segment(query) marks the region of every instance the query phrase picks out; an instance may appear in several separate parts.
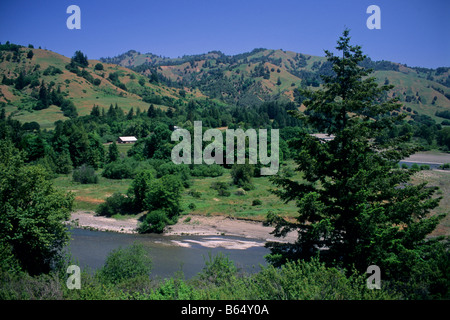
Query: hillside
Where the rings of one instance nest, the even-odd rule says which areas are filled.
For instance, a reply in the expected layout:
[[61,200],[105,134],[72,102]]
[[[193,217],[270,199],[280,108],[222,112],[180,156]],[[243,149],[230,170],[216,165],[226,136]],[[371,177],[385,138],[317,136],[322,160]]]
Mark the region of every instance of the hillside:
[[46,108],[38,107],[37,103],[41,97],[41,89],[43,84],[48,95],[52,95],[52,91],[58,92],[64,99],[74,102],[78,116],[89,114],[94,105],[107,109],[112,104],[117,104],[125,111],[132,109],[146,111],[151,103],[164,110],[173,105],[175,101],[180,100],[179,89],[167,87],[158,83],[151,83],[147,77],[124,67],[114,64],[102,63],[96,60],[88,60],[88,65],[83,68],[79,67],[77,72],[66,67],[70,65],[71,59],[54,52],[42,49],[28,48],[12,45],[2,45],[0,52],[0,103],[4,103],[7,116],[11,114],[14,118],[24,122],[36,121],[44,128],[52,128],[55,121],[67,119],[61,108],[54,104],[50,104]]
[[[229,104],[246,106],[257,105],[264,101],[275,100],[294,100],[294,90],[299,87],[318,87],[322,83],[320,75],[330,74],[331,69],[325,58],[287,51],[279,50],[256,49],[251,52],[230,56],[217,51],[213,51],[206,54],[186,56],[179,58],[172,59],[151,54],[142,54],[133,50],[113,58],[101,58],[102,61],[113,63],[130,68],[144,75],[157,75],[160,80],[172,87],[182,88],[197,89],[207,96],[221,100]],[[398,97],[404,105],[404,112],[424,114],[430,116],[439,123],[444,119],[435,116],[436,111],[450,110],[450,68],[429,69],[425,68],[413,68],[397,63],[385,61],[374,61],[367,59],[363,65],[374,69],[374,75],[380,84],[389,83],[396,87],[391,93]]]
[[[131,109],[145,111],[153,104],[164,110],[186,104],[191,99],[209,99],[221,105],[252,107],[260,105],[266,101],[296,101],[296,89],[300,87],[316,88],[323,84],[320,75],[330,74],[331,68],[326,58],[281,50],[256,49],[250,52],[231,56],[215,51],[204,54],[171,58],[163,57],[148,53],[144,54],[131,50],[117,57],[88,60],[86,65],[71,68],[71,58],[48,50],[25,47],[7,43],[0,46],[0,104],[4,105],[6,114],[22,122],[38,122],[42,128],[52,128],[55,121],[67,119],[72,113],[52,101],[38,105],[40,99],[45,102],[45,96],[59,94],[59,100],[71,101],[78,115],[88,115],[94,105],[107,109],[111,105],[118,104],[125,112]],[[444,119],[434,114],[450,109],[450,68],[429,69],[408,67],[401,64],[384,61],[375,62],[367,59],[363,66],[372,68],[379,83],[391,83],[396,87],[392,92],[403,104],[403,113],[428,115],[440,124]]]

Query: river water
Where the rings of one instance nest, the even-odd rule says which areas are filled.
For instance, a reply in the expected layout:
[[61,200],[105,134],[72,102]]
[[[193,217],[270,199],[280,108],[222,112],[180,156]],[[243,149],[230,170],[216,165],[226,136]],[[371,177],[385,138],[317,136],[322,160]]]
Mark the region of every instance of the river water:
[[205,265],[205,261],[209,259],[209,254],[215,255],[221,252],[230,258],[237,267],[247,272],[256,272],[260,270],[260,265],[267,265],[264,256],[270,252],[264,246],[264,241],[228,236],[167,236],[152,234],[128,234],[87,230],[74,228],[70,229],[71,239],[68,249],[75,263],[84,269],[95,270],[103,266],[109,252],[120,247],[124,248],[136,242],[142,243],[149,251],[153,264],[151,278],[164,278],[173,276],[178,271],[182,271],[186,278],[191,278],[201,271]]

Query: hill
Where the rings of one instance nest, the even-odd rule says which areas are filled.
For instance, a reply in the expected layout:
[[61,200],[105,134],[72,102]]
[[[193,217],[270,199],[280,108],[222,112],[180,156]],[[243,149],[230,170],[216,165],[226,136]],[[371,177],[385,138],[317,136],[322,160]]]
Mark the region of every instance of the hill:
[[[162,82],[171,87],[190,89],[196,89],[208,97],[221,100],[227,104],[249,106],[276,99],[291,101],[295,100],[295,89],[299,87],[319,87],[322,82],[320,75],[329,75],[332,71],[330,65],[325,58],[281,50],[256,49],[251,52],[230,56],[224,54],[218,51],[213,51],[206,54],[185,56],[173,59],[159,56],[150,53],[142,54],[133,50],[113,58],[101,58],[102,61],[116,64],[133,69],[141,74],[157,76]],[[369,58],[364,61],[363,66],[374,69],[374,76],[380,84],[391,84],[395,86],[392,95],[398,96],[404,107],[403,112],[423,114],[431,117],[440,123],[444,119],[435,116],[436,112],[440,112],[450,109],[450,68],[446,67],[431,69],[416,67],[412,68],[402,64],[386,61],[373,61]]]
[[115,64],[102,63],[97,60],[88,60],[86,66],[70,68],[72,59],[48,50],[29,48],[11,44],[0,45],[0,102],[5,106],[6,116],[12,114],[13,118],[25,122],[37,121],[44,128],[52,128],[55,121],[67,119],[68,115],[51,99],[48,105],[38,105],[39,101],[45,98],[45,95],[59,94],[59,98],[72,102],[76,109],[78,115],[88,115],[94,105],[107,109],[112,104],[117,104],[125,111],[132,109],[146,111],[151,103],[164,110],[174,105],[176,101],[180,100],[179,89],[173,88],[157,83],[152,83],[146,76]]
[[[63,120],[75,115],[88,115],[94,105],[107,109],[110,105],[117,104],[126,112],[131,109],[145,111],[151,104],[164,110],[187,104],[191,98],[214,101],[218,105],[250,107],[257,106],[267,101],[300,102],[296,89],[300,87],[319,88],[322,83],[321,75],[326,75],[332,72],[330,65],[324,57],[314,56],[282,50],[256,49],[250,52],[230,56],[218,51],[175,58],[168,58],[149,53],[144,54],[131,50],[116,57],[87,60],[86,65],[71,67],[73,59],[48,50],[25,47],[8,43],[0,45],[0,102],[5,108],[6,115],[23,122],[37,121],[42,128],[52,128],[56,120]],[[450,68],[444,67],[435,69],[413,68],[397,63],[365,59],[363,66],[375,69],[374,75],[379,83],[389,83],[395,86],[391,94],[397,96],[404,105],[402,113],[428,115],[440,124],[445,118],[436,116],[436,112],[450,111]]]

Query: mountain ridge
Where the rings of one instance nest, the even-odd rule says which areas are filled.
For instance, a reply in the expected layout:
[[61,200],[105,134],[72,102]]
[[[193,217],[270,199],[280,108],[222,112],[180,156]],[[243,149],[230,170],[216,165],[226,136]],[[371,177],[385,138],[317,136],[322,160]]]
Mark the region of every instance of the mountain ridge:
[[[297,88],[319,88],[322,84],[321,75],[330,74],[331,68],[325,57],[315,56],[289,51],[260,48],[234,55],[226,55],[219,51],[211,51],[205,54],[187,55],[177,58],[168,58],[149,53],[144,55],[132,49],[116,57],[88,61],[87,66],[70,68],[72,59],[51,51],[7,43],[0,46],[0,102],[5,108],[6,114],[27,123],[32,119],[38,119],[43,127],[52,128],[54,121],[67,119],[60,106],[50,103],[43,108],[35,107],[40,98],[40,88],[45,87],[49,95],[60,95],[61,99],[70,100],[76,108],[79,115],[89,114],[94,105],[105,108],[118,103],[126,112],[132,108],[144,111],[152,104],[163,110],[187,104],[191,99],[209,99],[220,105],[248,107],[257,106],[267,101],[295,102],[300,106]],[[444,120],[435,113],[450,110],[450,68],[444,67],[433,69],[416,67],[412,68],[399,63],[366,59],[363,66],[375,69],[373,74],[380,84],[387,83],[396,86],[389,94],[398,97],[403,106],[401,112],[427,115],[440,122]]]

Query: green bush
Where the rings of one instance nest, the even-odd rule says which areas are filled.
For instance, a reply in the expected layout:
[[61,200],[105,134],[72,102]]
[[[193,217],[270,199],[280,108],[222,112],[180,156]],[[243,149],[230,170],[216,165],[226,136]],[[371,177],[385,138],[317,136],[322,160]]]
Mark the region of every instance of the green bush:
[[191,175],[197,177],[215,177],[222,176],[224,172],[224,171],[223,167],[217,164],[208,165],[204,164],[200,165],[193,165],[192,169],[191,170]]
[[97,184],[98,182],[98,176],[97,176],[93,167],[83,164],[83,165],[73,171],[73,175],[72,176],[74,181],[83,184]]
[[124,248],[119,248],[114,250],[109,253],[106,259],[105,264],[99,271],[99,276],[103,282],[116,284],[122,281],[142,276],[149,276],[152,269],[152,261],[147,251],[142,244],[134,243],[130,247]]
[[122,194],[118,193],[114,193],[114,194],[106,199],[106,201],[98,206],[96,212],[98,215],[105,216],[109,217],[117,214],[121,214],[132,213],[136,212],[134,204],[132,199]]
[[263,204],[262,203],[262,201],[258,199],[256,199],[252,201],[252,206],[255,206]]
[[170,222],[165,211],[162,209],[157,209],[146,214],[143,220],[138,229],[139,233],[161,233],[163,232],[166,225]]

